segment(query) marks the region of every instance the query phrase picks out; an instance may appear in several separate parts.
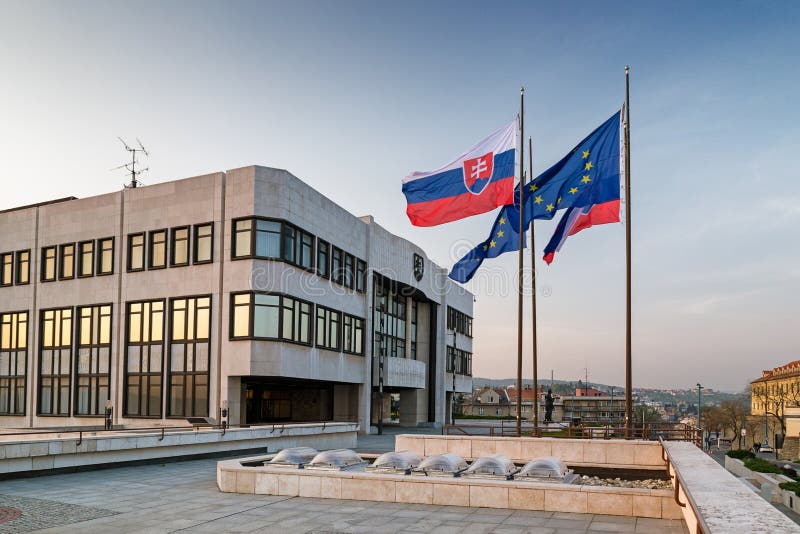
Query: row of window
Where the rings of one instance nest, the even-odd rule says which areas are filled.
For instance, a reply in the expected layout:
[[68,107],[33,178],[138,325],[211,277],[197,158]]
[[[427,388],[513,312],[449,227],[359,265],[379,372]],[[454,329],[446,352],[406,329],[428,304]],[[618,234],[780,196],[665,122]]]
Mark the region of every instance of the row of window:
[[[310,346],[314,340],[317,347],[360,355],[364,355],[364,319],[322,306],[316,305],[316,318],[312,322],[312,312],[315,307],[313,303],[285,295],[279,294],[252,292],[231,294],[231,339],[258,339],[287,341]],[[316,337],[314,337],[314,326],[316,322]]]
[[[384,356],[402,358],[406,358],[406,338],[407,298],[394,289],[383,278],[375,280],[373,298],[375,354],[380,354]],[[412,338],[412,357],[416,359],[416,327],[411,330]],[[411,317],[416,322],[416,316]]]
[[366,291],[366,277],[367,267],[366,262],[286,221],[254,217],[233,220],[233,231],[232,259],[256,258],[261,259],[278,259],[314,273],[323,278],[329,279],[348,288],[361,292]]
[[472,376],[472,353],[449,346],[447,348],[447,364],[446,368],[447,372],[453,372],[455,369],[455,373],[468,376]]
[[464,335],[468,337],[472,337],[472,330],[473,318],[464,313],[449,306],[447,307],[447,329]]
[[15,285],[27,285],[30,281],[30,250],[23,250],[14,252],[8,252],[0,254],[0,287]]
[[40,279],[43,283],[58,280],[68,280],[76,277],[80,278],[113,274],[114,270],[114,237],[83,241],[77,243],[69,243],[44,247],[41,250],[41,267]]
[[183,266],[211,263],[213,259],[213,223],[204,223],[191,226],[185,226],[128,234],[127,272],[132,272]]
[[[185,266],[191,264],[212,263],[213,239],[213,222],[192,226],[187,226],[128,235],[128,272],[165,268],[168,264],[172,267]],[[45,282],[114,274],[114,237],[99,239],[42,247],[40,281]],[[0,286],[24,285],[30,282],[30,249],[0,254]]]

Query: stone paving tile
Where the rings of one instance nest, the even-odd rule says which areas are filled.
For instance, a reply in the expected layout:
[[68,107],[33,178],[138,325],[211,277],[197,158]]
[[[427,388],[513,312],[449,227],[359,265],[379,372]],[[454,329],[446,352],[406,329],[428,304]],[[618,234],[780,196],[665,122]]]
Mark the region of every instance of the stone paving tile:
[[17,496],[2,494],[0,498],[0,506],[6,506],[18,509],[23,513],[16,519],[0,524],[0,533],[6,533],[27,532],[54,527],[62,527],[68,525],[115,514],[115,512],[105,509],[82,506],[77,506],[60,502],[28,497]]

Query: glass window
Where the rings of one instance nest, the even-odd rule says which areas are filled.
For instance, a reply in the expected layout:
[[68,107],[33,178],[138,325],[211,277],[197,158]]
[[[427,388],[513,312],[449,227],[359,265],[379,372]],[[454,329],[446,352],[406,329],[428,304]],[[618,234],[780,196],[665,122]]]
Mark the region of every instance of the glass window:
[[256,223],[256,235],[255,256],[263,258],[281,258],[281,223],[276,221],[258,220]]
[[355,278],[356,290],[360,292],[365,292],[366,288],[366,264],[363,260],[357,259],[356,262],[356,273]]
[[242,338],[250,336],[250,313],[252,294],[248,293],[232,295],[232,307],[231,338]]
[[280,300],[280,296],[276,295],[255,294],[254,316],[253,323],[253,337],[258,338],[271,338],[275,339],[279,338],[279,330],[280,316],[279,312]]
[[75,244],[64,244],[60,246],[59,277],[60,280],[70,279],[74,278],[75,252]]
[[189,227],[181,227],[171,229],[171,266],[184,266],[189,264],[189,237],[190,232]]
[[128,234],[128,255],[127,268],[128,272],[132,272],[144,270],[145,266],[145,233],[139,233],[137,234]]
[[98,251],[97,274],[102,275],[113,274],[114,248],[114,238],[111,237],[98,240]]
[[42,256],[41,279],[44,282],[56,280],[57,272],[57,247],[52,246],[50,247],[46,247],[42,249]]
[[278,339],[311,345],[312,319],[312,307],[311,303],[283,295],[254,293],[247,293],[232,294],[232,313],[230,339],[252,338],[259,339]]
[[8,286],[13,284],[13,253],[4,253],[0,255],[0,286]]
[[316,271],[319,276],[324,278],[328,278],[330,273],[329,270],[329,243],[318,238],[317,249]]
[[318,305],[316,317],[316,344],[318,347],[337,351],[340,349],[339,339],[340,337],[339,333],[341,326],[341,312],[326,308]]
[[355,260],[353,255],[346,253],[345,256],[344,274],[345,276],[344,284],[347,288],[354,289],[354,280],[355,276],[354,267]]
[[363,355],[363,347],[364,319],[346,314],[343,314],[343,348],[344,352],[360,355]]
[[213,244],[213,223],[195,225],[194,230],[194,252],[193,263],[199,264],[212,262]]
[[77,314],[79,336],[77,346],[78,353],[76,369],[75,415],[93,415],[98,416],[104,414],[106,402],[110,399],[110,369],[111,337],[110,333],[111,315],[111,305],[106,305],[78,307]]
[[295,252],[297,234],[296,229],[291,226],[283,224],[284,243],[283,254],[283,259],[291,263],[295,263],[297,259]]
[[0,313],[0,415],[25,415],[28,322],[28,312]]
[[78,243],[78,277],[86,277],[94,275],[94,241],[86,241]]
[[343,251],[336,247],[332,247],[331,266],[331,279],[340,284],[344,284]]
[[149,232],[149,269],[158,269],[166,267],[167,255],[166,242],[167,234],[167,230],[158,230]]
[[170,299],[171,327],[172,334],[169,349],[168,395],[167,404],[169,417],[198,417],[209,416],[208,398],[210,351],[211,296],[185,298]]
[[16,274],[16,284],[21,285],[29,284],[30,278],[30,250],[16,252],[16,264],[15,268]]
[[234,221],[233,252],[233,258],[246,257],[250,257],[252,254],[253,219],[246,219],[242,220]]
[[300,232],[299,253],[298,264],[305,269],[311,270],[313,265],[313,236],[305,232]]
[[125,356],[125,378],[124,415],[134,417],[160,417],[162,412],[163,344],[164,312],[164,302],[160,300],[142,302],[128,303],[127,322],[128,331]]
[[65,416],[70,415],[70,382],[72,351],[71,333],[72,329],[72,308],[57,309],[41,311],[40,322],[41,336],[39,362],[39,414]]

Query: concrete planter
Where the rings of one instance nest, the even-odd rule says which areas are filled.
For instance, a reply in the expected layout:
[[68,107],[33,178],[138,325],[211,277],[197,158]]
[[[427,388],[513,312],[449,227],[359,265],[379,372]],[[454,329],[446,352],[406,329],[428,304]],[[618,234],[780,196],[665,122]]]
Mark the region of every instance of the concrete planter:
[[[742,460],[737,459],[725,456],[725,468],[730,472],[737,476],[745,479],[758,489],[759,487],[759,495],[770,503],[783,503],[789,506],[787,493],[795,497],[792,499],[797,502],[798,498],[793,492],[788,492],[781,489],[778,485],[784,482],[791,482],[792,479],[781,474],[764,473],[753,471],[747,468]],[[795,504],[800,510],[800,504]]]

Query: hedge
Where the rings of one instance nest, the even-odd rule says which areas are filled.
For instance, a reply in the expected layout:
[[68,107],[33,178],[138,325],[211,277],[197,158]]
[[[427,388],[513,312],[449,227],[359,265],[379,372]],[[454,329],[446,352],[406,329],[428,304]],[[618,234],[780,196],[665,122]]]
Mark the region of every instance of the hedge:
[[727,456],[733,458],[743,460],[749,458],[753,458],[756,456],[752,452],[746,449],[734,449],[736,450],[731,450],[726,453]]
[[753,471],[764,473],[770,473],[781,474],[782,470],[768,461],[764,460],[760,458],[748,458],[744,460],[744,466]]

